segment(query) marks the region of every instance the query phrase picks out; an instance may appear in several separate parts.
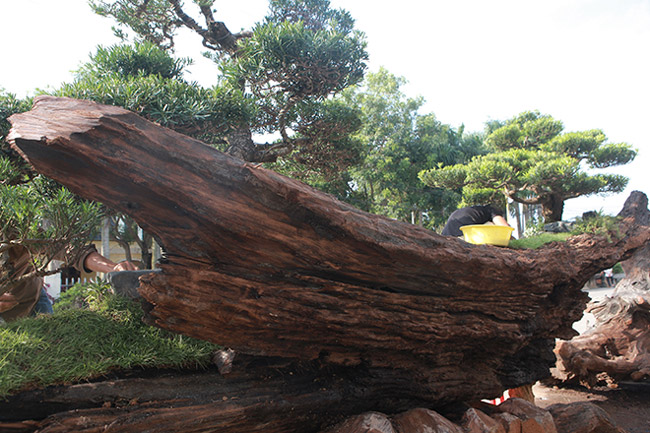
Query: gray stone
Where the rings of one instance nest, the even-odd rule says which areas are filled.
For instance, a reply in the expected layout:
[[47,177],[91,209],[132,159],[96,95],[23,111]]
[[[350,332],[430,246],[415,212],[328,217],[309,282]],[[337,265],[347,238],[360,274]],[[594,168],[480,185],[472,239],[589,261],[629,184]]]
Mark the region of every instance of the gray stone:
[[129,298],[134,299],[140,298],[140,295],[138,291],[140,276],[155,272],[161,272],[160,268],[155,270],[143,270],[129,271],[111,272],[107,274],[107,278],[113,289],[116,293]]
[[351,417],[339,424],[329,429],[327,429],[325,433],[396,433],[389,418],[384,414],[377,412],[370,412]]
[[566,233],[572,231],[573,223],[561,221],[555,222],[549,223],[544,225],[543,229],[545,232],[558,233]]

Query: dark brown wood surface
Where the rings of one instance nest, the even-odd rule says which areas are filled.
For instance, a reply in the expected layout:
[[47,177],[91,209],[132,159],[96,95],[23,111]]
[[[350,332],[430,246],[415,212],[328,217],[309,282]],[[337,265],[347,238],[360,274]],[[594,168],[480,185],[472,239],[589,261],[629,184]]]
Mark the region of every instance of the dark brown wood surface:
[[554,376],[565,382],[578,382],[589,387],[599,384],[606,384],[613,386],[621,382],[633,381],[646,384],[650,377],[650,245],[648,243],[623,264],[626,277],[618,283],[612,293],[603,298],[589,303],[587,311],[593,315],[591,327],[582,334],[569,340],[559,340],[555,349],[558,359],[557,368],[553,370]]
[[638,205],[644,194],[632,194],[625,207],[631,210],[620,226],[621,237],[580,236],[531,251],[470,244],[411,225],[361,211],[297,181],[218,152],[197,141],[147,121],[123,109],[63,98],[39,97],[32,111],[11,117],[13,146],[40,172],[63,183],[79,195],[102,202],[129,215],[162,242],[169,256],[160,273],[141,278],[140,293],[152,306],[148,319],[157,326],[222,344],[244,354],[366,369],[374,394],[396,392],[388,384],[400,382],[400,393],[430,402],[431,406],[494,396],[506,388],[526,384],[546,376],[555,359],[552,349],[555,337],[568,338],[574,334],[570,325],[580,318],[588,297],[580,290],[593,274],[625,258],[650,239],[650,229],[636,220],[648,209]]

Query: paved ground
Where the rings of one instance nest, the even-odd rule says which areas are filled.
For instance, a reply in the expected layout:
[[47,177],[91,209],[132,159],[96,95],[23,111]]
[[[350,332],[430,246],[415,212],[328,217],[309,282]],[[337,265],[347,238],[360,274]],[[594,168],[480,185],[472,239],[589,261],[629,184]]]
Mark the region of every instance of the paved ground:
[[650,383],[641,384],[623,383],[616,390],[603,387],[590,390],[583,388],[561,388],[545,386],[539,383],[532,387],[536,398],[536,405],[543,408],[559,403],[564,404],[587,401],[595,404],[605,410],[616,423],[618,427],[622,428],[628,433],[650,433]]
[[[566,404],[576,402],[592,402],[605,410],[619,426],[629,433],[650,433],[650,383],[621,383],[618,388],[611,389],[604,387],[599,387],[590,390],[582,387],[556,387],[548,386],[538,383],[533,388],[536,399],[536,404],[541,407],[547,407],[556,403]],[[613,288],[601,287],[597,287],[586,290],[592,300],[600,300],[609,295],[613,292]],[[579,333],[583,333],[594,324],[594,316],[586,313],[581,321],[576,322],[573,326]]]

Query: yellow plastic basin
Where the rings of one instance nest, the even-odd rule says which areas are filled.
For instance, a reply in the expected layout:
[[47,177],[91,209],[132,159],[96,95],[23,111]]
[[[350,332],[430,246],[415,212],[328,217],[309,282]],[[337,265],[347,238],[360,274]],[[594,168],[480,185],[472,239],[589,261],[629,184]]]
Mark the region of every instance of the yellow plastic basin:
[[508,246],[514,228],[505,226],[491,225],[466,225],[459,228],[463,232],[464,240],[470,243],[477,244],[488,244],[502,246]]

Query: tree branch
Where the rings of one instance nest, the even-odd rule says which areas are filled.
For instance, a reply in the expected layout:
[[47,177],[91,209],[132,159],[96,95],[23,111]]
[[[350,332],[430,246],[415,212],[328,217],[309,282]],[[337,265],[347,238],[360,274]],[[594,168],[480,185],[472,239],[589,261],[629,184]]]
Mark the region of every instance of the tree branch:
[[202,44],[207,48],[217,51],[223,50],[231,54],[235,54],[237,50],[237,39],[228,29],[223,22],[216,21],[209,7],[205,6],[200,6],[200,10],[205,19],[208,29],[202,27],[191,17],[183,11],[180,0],[170,0],[176,14],[181,21],[185,26],[199,34],[203,39]]

